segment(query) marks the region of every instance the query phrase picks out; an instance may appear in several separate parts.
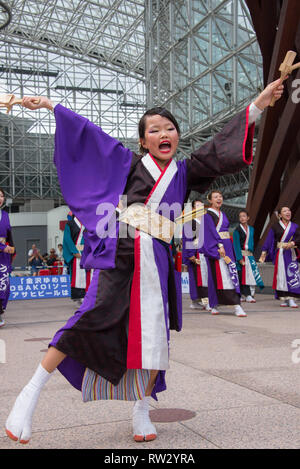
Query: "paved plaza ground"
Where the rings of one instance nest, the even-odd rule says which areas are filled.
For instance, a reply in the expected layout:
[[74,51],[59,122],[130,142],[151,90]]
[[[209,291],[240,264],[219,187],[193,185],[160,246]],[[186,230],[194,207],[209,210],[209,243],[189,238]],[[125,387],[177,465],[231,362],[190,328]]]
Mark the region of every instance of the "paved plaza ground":
[[7,325],[0,330],[0,340],[4,341],[6,352],[6,363],[0,363],[0,449],[55,448],[155,449],[280,448],[300,448],[300,362],[300,313],[300,309],[281,308],[272,295],[256,294],[257,304],[246,304],[247,318],[234,317],[229,307],[220,307],[220,316],[212,316],[206,312],[190,309],[189,295],[184,295],[184,309],[183,332],[171,334],[170,369],[167,373],[167,391],[159,395],[159,402],[152,400],[151,418],[157,422],[158,439],[149,443],[134,443],[131,433],[131,419],[133,402],[107,401],[83,403],[79,392],[70,386],[57,370],[42,392],[34,418],[32,439],[28,445],[16,444],[6,437],[4,429],[5,421],[18,393],[31,377],[42,357],[52,336],[74,312],[74,306],[70,299],[27,300],[10,302],[6,317]]

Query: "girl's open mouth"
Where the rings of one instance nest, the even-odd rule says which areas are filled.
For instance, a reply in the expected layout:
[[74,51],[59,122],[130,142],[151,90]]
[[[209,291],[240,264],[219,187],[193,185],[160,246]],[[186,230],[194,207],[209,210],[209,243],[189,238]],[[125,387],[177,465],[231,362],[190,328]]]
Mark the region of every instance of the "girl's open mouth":
[[159,150],[162,152],[166,152],[166,153],[170,151],[171,149],[171,145],[169,141],[164,141],[162,142],[161,142],[159,146]]

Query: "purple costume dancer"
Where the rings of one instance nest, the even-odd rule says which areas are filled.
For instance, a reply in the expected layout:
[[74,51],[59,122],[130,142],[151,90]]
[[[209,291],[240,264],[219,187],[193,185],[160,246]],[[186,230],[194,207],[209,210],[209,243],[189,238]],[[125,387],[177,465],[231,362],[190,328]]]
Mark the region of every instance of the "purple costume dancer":
[[[133,153],[86,119],[57,104],[55,112],[57,126],[55,140],[55,161],[62,192],[66,203],[86,227],[90,251],[85,258],[85,269],[95,268],[94,275],[89,290],[81,307],[62,329],[57,332],[50,344],[68,356],[57,368],[74,387],[82,391],[84,400],[123,397],[127,393],[117,391],[111,396],[107,395],[108,382],[117,387],[126,372],[133,369],[146,370],[153,369],[160,370],[152,394],[156,399],[156,393],[166,389],[165,372],[168,367],[168,350],[169,328],[179,331],[181,327],[181,292],[178,274],[172,266],[169,249],[156,239],[141,239],[142,259],[148,257],[148,272],[141,273],[139,280],[142,304],[132,306],[131,288],[134,276],[135,264],[139,265],[135,256],[137,247],[132,238],[103,237],[114,208],[118,207],[120,195],[126,194],[128,206],[137,203],[148,203],[149,197],[158,212],[170,218],[170,213],[164,213],[163,205],[177,203],[178,213],[171,213],[171,219],[179,215],[184,202],[192,189],[203,193],[217,176],[237,171],[252,162],[252,139],[254,126],[248,129],[249,108],[233,118],[215,138],[193,153],[190,159],[176,163],[173,159],[164,171],[160,171],[150,154],[142,157]],[[99,204],[109,203],[111,213],[103,215]],[[138,372],[139,383],[147,382],[147,375]],[[137,394],[145,392],[143,387],[130,394],[136,399]],[[118,223],[109,228],[118,232],[120,227]],[[147,308],[152,310],[150,322],[147,316]],[[229,135],[232,144],[224,145]],[[160,352],[152,355],[152,349]],[[138,337],[143,339],[137,344]],[[143,284],[147,280],[146,290]],[[131,314],[134,318],[131,324]]]
[[[229,222],[225,214],[219,210],[209,208],[204,218],[204,244],[203,248],[208,264],[208,293],[209,303],[212,308],[212,314],[218,314],[217,305],[234,305],[236,310],[235,314],[238,316],[247,316],[240,306],[240,288],[238,275],[236,267],[233,245],[229,233]],[[220,247],[224,247],[226,257],[222,258],[219,251]]]
[[[280,220],[271,227],[266,240],[262,248],[262,251],[267,259],[274,263],[273,289],[275,290],[275,297],[283,300],[282,306],[286,306],[297,307],[297,304],[290,298],[300,298],[300,274],[295,247],[300,245],[300,229],[298,225],[290,221],[286,224]],[[287,248],[286,243],[291,243],[291,247]]]
[[189,291],[192,302],[190,306],[192,309],[199,308],[200,304],[209,311],[208,298],[207,267],[207,263],[203,252],[203,248],[199,246],[199,241],[200,221],[194,219],[194,220],[183,225],[182,240],[182,262],[188,267],[189,281]]
[[9,217],[8,213],[4,210],[0,210],[0,327],[5,325],[5,322],[2,316],[6,309],[9,297],[10,291],[10,284],[9,279],[10,273],[12,269],[12,253],[6,252],[4,250],[8,251],[8,246],[13,247],[13,242]]
[[[249,123],[249,107],[234,117],[215,138],[192,153],[191,159],[176,162],[172,158],[179,142],[170,124],[175,118],[163,117],[154,109],[152,124],[147,124],[147,138],[140,136],[149,153],[145,156],[136,155],[86,119],[58,104],[54,110],[57,124],[55,139],[55,162],[64,199],[86,228],[87,246],[84,264],[85,269],[94,269],[93,279],[82,306],[54,336],[50,349],[31,380],[19,395],[6,422],[6,434],[13,439],[25,443],[30,439],[33,413],[41,390],[56,367],[74,387],[82,392],[84,400],[105,399],[126,399],[137,400],[134,409],[134,425],[136,441],[156,438],[150,432],[154,428],[149,419],[149,408],[137,405],[149,396],[143,397],[150,372],[158,370],[152,396],[166,388],[165,372],[168,367],[170,329],[181,330],[181,300],[180,275],[174,271],[169,245],[151,232],[134,229],[134,239],[124,236],[124,222],[114,221],[121,195],[126,195],[129,209],[139,203],[145,213],[151,212],[151,218],[163,217],[172,220],[179,215],[192,189],[204,193],[217,176],[238,171],[252,162],[252,145],[255,117],[252,112]],[[278,98],[282,93],[283,86],[278,81],[269,85],[256,101],[263,108],[267,106],[274,95]],[[24,105],[30,109],[53,106],[44,97],[34,105],[35,98],[24,98]],[[154,121],[159,127],[157,135],[149,130]],[[156,149],[160,157],[150,155],[150,148]],[[161,142],[163,135],[169,138]]]

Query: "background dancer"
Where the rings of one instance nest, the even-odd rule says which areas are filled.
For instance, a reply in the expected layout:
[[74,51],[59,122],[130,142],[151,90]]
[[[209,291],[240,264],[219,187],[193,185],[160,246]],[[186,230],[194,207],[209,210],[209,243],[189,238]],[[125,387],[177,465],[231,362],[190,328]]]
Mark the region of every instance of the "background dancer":
[[10,291],[10,287],[9,276],[12,269],[11,268],[13,255],[15,252],[12,236],[11,228],[8,213],[4,210],[2,210],[5,204],[5,195],[4,191],[0,187],[0,327],[5,326],[5,321],[3,316],[5,312],[7,305],[9,297]]
[[[192,301],[190,307],[190,308],[195,309],[203,308],[209,311],[211,310],[209,306],[208,299],[207,273],[207,266],[205,257],[204,257],[202,245],[203,241],[200,240],[201,247],[199,247],[199,236],[203,237],[201,225],[201,218],[199,219],[194,219],[190,222],[188,222],[183,225],[182,236],[182,261],[188,267],[190,296]],[[202,202],[198,200],[194,200],[192,204],[192,209],[198,209],[204,206]]]
[[254,249],[254,228],[248,224],[249,218],[248,212],[245,210],[240,210],[239,215],[239,226],[233,231],[233,242],[237,268],[239,277],[240,287],[242,297],[244,296],[246,302],[255,303],[256,301],[251,294],[250,286],[251,287],[258,285],[260,289],[265,288],[253,255]]
[[295,302],[294,298],[300,298],[300,275],[299,266],[297,259],[296,246],[300,247],[300,231],[299,226],[291,221],[292,215],[291,210],[287,207],[283,207],[278,210],[279,220],[271,227],[266,240],[262,248],[262,253],[260,259],[260,263],[269,260],[275,264],[272,288],[275,290],[275,298],[282,300],[281,307],[288,307],[297,308],[298,306]]
[[[137,203],[141,210],[155,219],[165,216],[168,222],[179,216],[191,190],[205,192],[216,177],[226,173],[236,172],[252,162],[252,145],[255,117],[270,103],[273,96],[277,99],[282,95],[283,87],[278,80],[268,86],[251,106],[234,117],[215,138],[193,152],[190,159],[175,162],[174,158],[178,144],[180,132],[177,122],[167,110],[158,107],[147,111],[139,123],[139,138],[145,156],[135,154],[86,119],[58,104],[54,109],[56,120],[55,151],[54,158],[64,199],[86,228],[89,248],[85,261],[85,268],[95,268],[92,281],[83,303],[63,328],[58,331],[49,345],[49,349],[33,377],[19,395],[6,423],[6,432],[9,437],[24,443],[28,442],[31,436],[32,419],[40,392],[56,368],[81,392],[85,401],[96,399],[118,399],[137,400],[133,412],[133,433],[135,441],[155,440],[157,432],[149,417],[149,400],[151,395],[156,399],[156,393],[166,389],[165,372],[169,366],[169,347],[170,329],[181,330],[181,274],[175,271],[170,250],[170,237],[166,242],[149,226],[148,233],[137,229],[137,220],[130,210]],[[123,229],[122,222],[110,223],[122,194],[127,196],[127,210],[129,228],[133,227],[134,237],[117,237]],[[23,98],[23,105],[30,109],[53,108],[52,102],[46,97]],[[111,204],[113,208],[108,219],[107,208]]]
[[86,292],[86,270],[80,266],[81,260],[81,255],[84,248],[84,227],[76,217],[73,214],[66,224],[64,231],[63,244],[63,256],[69,272],[71,280],[71,299],[81,305],[81,304]]
[[225,214],[221,209],[223,202],[223,196],[221,192],[212,190],[208,195],[208,200],[211,205],[204,217],[204,252],[208,262],[208,291],[209,303],[212,308],[212,315],[220,314],[216,305],[234,305],[234,315],[241,317],[247,316],[240,304],[240,286],[235,261],[233,246],[228,229],[229,229],[229,222]]

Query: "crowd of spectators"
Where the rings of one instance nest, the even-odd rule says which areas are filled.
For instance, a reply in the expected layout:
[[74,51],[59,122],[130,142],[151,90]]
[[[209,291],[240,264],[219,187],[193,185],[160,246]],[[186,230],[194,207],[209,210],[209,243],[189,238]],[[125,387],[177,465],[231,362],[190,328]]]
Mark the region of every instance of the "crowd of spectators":
[[31,269],[31,276],[38,276],[39,270],[45,267],[50,268],[55,266],[57,261],[63,261],[63,248],[62,244],[58,244],[58,254],[54,248],[51,248],[49,254],[47,252],[41,255],[40,251],[34,243],[28,253],[28,263]]

